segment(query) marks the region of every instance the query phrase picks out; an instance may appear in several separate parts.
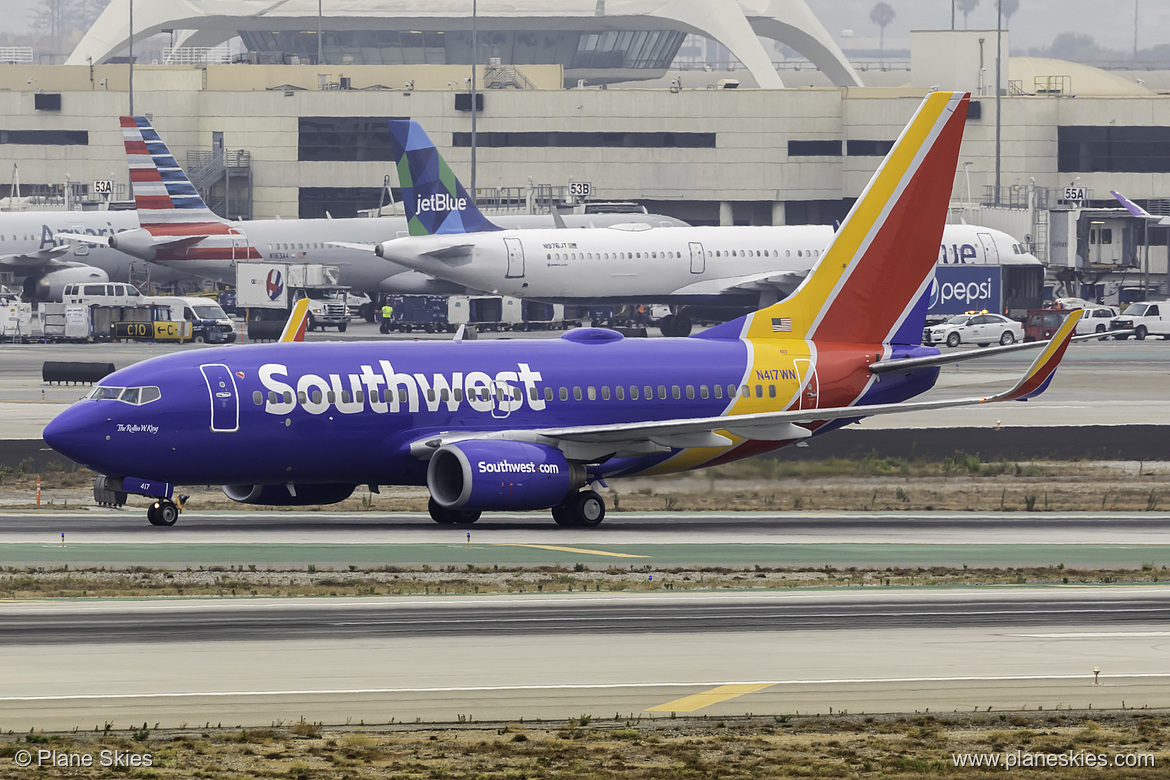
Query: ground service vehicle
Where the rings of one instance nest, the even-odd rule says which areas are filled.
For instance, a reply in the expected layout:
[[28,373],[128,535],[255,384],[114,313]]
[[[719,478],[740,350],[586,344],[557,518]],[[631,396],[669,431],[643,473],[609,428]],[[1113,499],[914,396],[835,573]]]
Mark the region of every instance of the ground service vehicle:
[[250,339],[274,339],[280,332],[294,304],[303,297],[309,300],[308,330],[335,326],[341,333],[347,329],[350,319],[344,296],[347,289],[337,284],[337,270],[334,266],[300,263],[249,263],[237,263],[236,270],[237,309],[245,309]]
[[[1130,304],[1123,313],[1112,319],[1110,323],[1110,330],[1134,329],[1134,339],[1143,340],[1149,335],[1159,336],[1165,339],[1170,337],[1170,301],[1150,301]],[[1129,335],[1116,335],[1116,339],[1127,339]]]
[[233,343],[236,339],[235,325],[217,302],[209,298],[199,297],[185,297],[153,296],[146,299],[148,302],[168,306],[171,310],[173,320],[189,322],[191,326],[191,340],[197,343]]

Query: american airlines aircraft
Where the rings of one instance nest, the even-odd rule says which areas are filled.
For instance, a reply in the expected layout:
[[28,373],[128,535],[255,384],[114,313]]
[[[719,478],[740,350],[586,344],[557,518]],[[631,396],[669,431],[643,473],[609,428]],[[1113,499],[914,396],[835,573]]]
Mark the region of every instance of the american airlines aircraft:
[[[432,519],[440,523],[473,523],[482,512],[550,509],[554,521],[563,526],[596,526],[604,519],[605,503],[595,487],[613,478],[684,471],[756,455],[830,431],[869,415],[1028,399],[1047,389],[1080,314],[1074,311],[1014,388],[991,396],[906,403],[934,386],[940,366],[956,358],[920,344],[927,291],[946,217],[969,100],[966,94],[936,92],[927,96],[807,278],[787,299],[693,337],[661,340],[629,339],[607,329],[580,328],[557,339],[427,342],[279,343],[218,348],[155,357],[105,376],[89,395],[53,419],[42,434],[49,446],[100,473],[95,499],[119,505],[129,492],[153,498],[147,517],[155,526],[175,523],[184,499],[174,500],[176,485],[221,483],[227,496],[245,503],[280,505],[335,503],[349,497],[358,485],[427,485]],[[964,355],[996,353],[1015,346],[975,350]],[[295,319],[285,333],[304,333]]]
[[[385,241],[374,248],[379,257],[471,289],[561,303],[651,302],[685,306],[758,308],[790,294],[815,264],[834,234],[831,226],[701,227],[660,230],[645,224],[614,225],[604,230],[559,229],[505,230],[485,218],[470,201],[420,125],[412,121],[392,120],[389,125],[400,176],[404,203],[409,218],[410,236]],[[947,224],[937,253],[939,264],[988,265],[1041,263],[1006,232],[983,227]],[[692,325],[685,309],[661,321],[664,335],[688,336]]]
[[[42,301],[59,300],[66,284],[82,282],[129,281],[132,276],[144,276],[148,270],[145,263],[108,247],[106,243],[109,236],[139,228],[135,211],[29,211],[0,213],[0,272],[9,272],[22,288],[25,299]],[[94,240],[95,247],[84,241],[66,240],[65,235],[84,235]]]
[[[102,239],[82,235],[68,236],[72,240],[105,244],[132,257],[155,263],[183,274],[235,284],[235,263],[243,261],[271,261],[317,263],[339,266],[341,283],[362,291],[410,293],[463,291],[463,288],[403,267],[390,265],[369,254],[374,245],[396,235],[406,235],[407,221],[402,217],[325,219],[268,219],[243,222],[226,220],[211,212],[146,117],[124,117],[120,119],[140,224]],[[686,224],[662,215],[595,214],[564,216],[564,223],[583,228],[642,220],[662,228]],[[514,229],[553,226],[554,217],[542,215],[503,215],[498,222]]]

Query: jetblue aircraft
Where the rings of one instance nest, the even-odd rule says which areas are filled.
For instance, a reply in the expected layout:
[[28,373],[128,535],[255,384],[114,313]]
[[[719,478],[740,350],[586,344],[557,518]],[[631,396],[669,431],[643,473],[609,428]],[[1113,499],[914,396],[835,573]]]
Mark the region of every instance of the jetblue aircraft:
[[[767,305],[791,293],[817,261],[834,234],[830,225],[687,227],[663,231],[646,224],[625,224],[600,230],[562,229],[505,230],[488,220],[470,201],[455,194],[457,180],[419,124],[406,120],[390,120],[390,133],[411,235],[387,240],[375,247],[375,253],[402,266],[472,289],[557,303],[592,304],[622,302],[670,303],[679,309],[658,323],[665,336],[689,336],[692,313],[716,320],[715,312],[694,312],[690,307],[737,309],[736,314]],[[962,224],[945,226],[938,254],[939,265],[1031,265],[1042,271],[1041,262],[1008,234],[989,228]]]
[[284,343],[223,348],[156,357],[113,373],[46,427],[43,438],[55,450],[101,473],[94,498],[117,505],[131,492],[155,498],[147,517],[155,525],[174,524],[182,505],[174,501],[175,487],[187,484],[222,484],[228,497],[247,503],[282,505],[334,503],[350,496],[357,485],[427,485],[431,515],[438,523],[472,523],[485,511],[550,509],[561,526],[597,526],[606,512],[596,486],[622,476],[679,472],[765,453],[872,415],[1031,398],[1046,389],[1067,346],[1079,313],[1074,312],[1013,389],[988,397],[904,403],[932,387],[940,365],[956,359],[920,345],[927,291],[945,220],[969,99],[962,93],[933,93],[925,99],[814,268],[791,297],[694,337],[664,340],[626,339],[612,330],[584,328],[557,339],[429,342]]
[[[270,219],[242,222],[225,220],[209,209],[147,118],[123,116],[120,120],[140,225],[106,236],[67,235],[70,240],[112,247],[127,256],[154,263],[183,274],[235,284],[235,263],[247,261],[321,263],[339,266],[341,283],[363,291],[408,293],[463,292],[463,288],[402,267],[388,264],[369,254],[376,243],[407,231],[404,217],[325,219]],[[598,214],[565,216],[565,222],[581,228],[636,221],[667,227],[686,224],[662,215]],[[500,221],[512,228],[553,227],[553,217],[542,215],[503,215]]]

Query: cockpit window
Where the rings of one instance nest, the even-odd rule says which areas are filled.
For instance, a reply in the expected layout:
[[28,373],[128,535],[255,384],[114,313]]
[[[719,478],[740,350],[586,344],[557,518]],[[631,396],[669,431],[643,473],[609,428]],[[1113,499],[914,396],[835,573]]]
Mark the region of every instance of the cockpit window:
[[143,405],[159,399],[161,395],[159,388],[154,386],[133,387],[127,388],[104,386],[96,386],[85,397],[89,399],[100,400],[119,400],[130,405]]

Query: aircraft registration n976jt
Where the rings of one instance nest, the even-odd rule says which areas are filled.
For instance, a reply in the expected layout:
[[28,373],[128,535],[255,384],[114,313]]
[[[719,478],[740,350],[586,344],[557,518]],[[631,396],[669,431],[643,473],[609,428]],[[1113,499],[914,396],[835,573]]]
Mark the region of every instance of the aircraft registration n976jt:
[[[173,490],[182,484],[222,484],[227,495],[241,502],[283,505],[342,501],[360,484],[426,484],[432,517],[440,523],[473,523],[483,511],[549,509],[561,525],[596,526],[604,518],[605,503],[593,487],[609,478],[686,470],[747,457],[817,435],[868,415],[1032,397],[1045,389],[1063,355],[1077,318],[1074,312],[1014,389],[990,397],[903,403],[933,386],[940,363],[952,361],[920,343],[927,293],[949,202],[969,96],[936,91],[925,99],[809,275],[789,298],[694,337],[662,340],[629,339],[605,329],[578,329],[553,340],[417,342],[284,343],[226,348],[154,358],[116,372],[46,426],[44,438],[55,449],[102,474],[94,494],[105,503],[120,503],[128,492],[154,497],[148,519],[167,526],[179,516]],[[303,332],[291,321],[285,338]],[[457,184],[451,199],[467,197]]]

